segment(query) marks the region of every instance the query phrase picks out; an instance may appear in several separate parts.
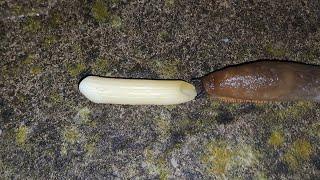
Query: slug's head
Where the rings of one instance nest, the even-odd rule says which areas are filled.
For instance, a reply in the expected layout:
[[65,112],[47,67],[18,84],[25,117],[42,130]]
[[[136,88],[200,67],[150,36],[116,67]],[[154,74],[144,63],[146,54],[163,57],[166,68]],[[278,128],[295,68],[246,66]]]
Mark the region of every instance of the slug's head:
[[201,79],[202,85],[205,92],[206,93],[210,96],[213,97],[217,97],[216,92],[215,78],[215,74],[214,73],[210,73],[212,74],[209,74],[205,76]]

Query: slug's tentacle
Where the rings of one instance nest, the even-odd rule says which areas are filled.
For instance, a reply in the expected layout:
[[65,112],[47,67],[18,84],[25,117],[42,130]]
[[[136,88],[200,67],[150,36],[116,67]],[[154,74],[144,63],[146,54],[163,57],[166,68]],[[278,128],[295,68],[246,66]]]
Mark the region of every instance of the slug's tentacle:
[[320,68],[317,66],[285,61],[258,61],[254,62],[228,67],[209,74],[202,78],[203,87],[209,96],[231,102],[256,102],[261,103],[271,101],[290,101],[301,100],[320,101]]

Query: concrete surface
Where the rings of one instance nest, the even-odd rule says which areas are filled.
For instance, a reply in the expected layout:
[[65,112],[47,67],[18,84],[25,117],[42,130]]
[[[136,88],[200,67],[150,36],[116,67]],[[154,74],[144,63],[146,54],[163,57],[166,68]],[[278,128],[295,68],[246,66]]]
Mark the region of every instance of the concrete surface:
[[226,66],[261,59],[289,60],[320,65],[320,1],[313,0],[309,1],[235,1],[225,0],[215,1],[167,0],[163,1],[131,0],[112,0],[108,1],[72,0],[67,1],[49,0],[0,0],[0,179],[67,179],[71,178],[86,179],[242,179],[315,179],[320,176],[320,104],[308,102],[257,104],[230,104],[209,99],[201,99],[180,105],[172,106],[143,106],[101,105],[91,103],[80,94],[77,87],[79,80],[87,74],[117,77],[179,79],[190,80]]

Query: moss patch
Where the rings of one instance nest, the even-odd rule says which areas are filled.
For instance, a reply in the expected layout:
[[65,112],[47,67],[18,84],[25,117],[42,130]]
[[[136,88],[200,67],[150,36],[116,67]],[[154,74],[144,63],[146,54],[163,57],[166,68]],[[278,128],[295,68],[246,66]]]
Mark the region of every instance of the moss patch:
[[54,92],[52,93],[51,93],[50,97],[49,97],[51,102],[54,104],[57,104],[63,101],[63,97],[59,94],[55,92]]
[[32,66],[30,69],[30,73],[33,75],[37,75],[41,73],[43,70],[41,66]]
[[104,22],[108,21],[109,17],[110,19],[107,5],[103,0],[96,0],[93,5],[92,8],[92,14],[96,21],[97,20],[99,22]]
[[107,59],[102,58],[98,58],[94,64],[93,63],[92,69],[98,73],[104,73],[108,72],[109,64]]
[[22,146],[25,145],[27,138],[28,133],[28,129],[27,126],[23,125],[19,127],[16,132],[16,142],[17,144]]
[[65,142],[68,143],[72,144],[76,143],[79,139],[80,137],[80,133],[79,133],[77,128],[73,127],[69,127],[65,129],[63,133],[63,137]]
[[120,17],[118,16],[112,16],[111,21],[111,27],[116,28],[120,28],[122,24],[122,21]]
[[75,119],[76,123],[81,124],[83,124],[89,121],[90,119],[91,112],[89,108],[88,107],[84,107],[80,109],[74,119]]
[[62,23],[63,25],[63,20],[62,15],[57,12],[56,12],[52,14],[50,19],[49,20],[49,26],[54,27],[52,28],[56,28],[59,27]]
[[311,102],[305,102],[301,101],[301,102],[294,103],[294,104],[285,109],[283,109],[275,111],[273,115],[274,115],[276,119],[285,120],[289,118],[293,119],[297,119],[304,115],[313,108],[314,104]]
[[209,144],[207,151],[207,153],[202,159],[203,162],[208,165],[209,172],[215,174],[224,174],[227,170],[231,160],[232,156],[234,156],[234,152],[225,144],[224,143],[220,143],[217,145]]
[[35,56],[34,54],[28,54],[28,55],[22,62],[23,65],[28,65],[32,64],[33,60],[34,62]]
[[84,71],[86,67],[85,66],[85,65],[81,63],[76,63],[78,64],[70,64],[67,66],[67,70],[69,74],[70,75],[74,77],[78,75]]
[[164,180],[168,179],[169,176],[171,172],[170,171],[168,167],[168,164],[165,158],[161,156],[160,157],[156,155],[154,151],[153,152],[150,148],[146,148],[144,151],[144,154],[146,161],[145,161],[147,165],[149,173],[151,174],[155,174],[159,176],[159,179]]
[[275,57],[283,57],[285,56],[287,52],[286,53],[286,49],[279,47],[271,45],[267,45],[266,48],[267,53]]
[[268,144],[275,148],[278,148],[282,146],[284,142],[284,136],[282,132],[278,131],[273,131],[268,140]]
[[56,37],[52,35],[45,37],[44,41],[43,44],[44,42],[44,47],[48,48],[55,44],[57,41],[57,37]]
[[29,32],[35,33],[36,32],[40,30],[41,28],[41,24],[40,20],[33,18],[28,18],[28,20],[26,21],[24,29]]
[[160,77],[163,78],[168,79],[177,78],[179,72],[178,68],[179,60],[176,59],[174,60],[156,61],[155,65],[154,65]]
[[159,135],[160,139],[167,139],[165,138],[169,137],[171,129],[170,122],[168,119],[160,117],[159,117],[155,119],[156,129],[156,130]]
[[202,162],[205,166],[210,174],[215,175],[221,176],[223,177],[228,176],[232,177],[232,172],[240,169],[247,168],[249,169],[255,167],[259,163],[258,159],[260,158],[260,154],[251,148],[253,147],[244,144],[240,145],[233,146],[229,143],[225,141],[214,141],[207,144],[204,155],[201,158]]
[[289,150],[284,154],[284,160],[291,169],[296,169],[303,163],[309,160],[313,150],[310,142],[304,139],[299,139],[294,142],[293,143]]
[[175,3],[175,0],[165,0],[165,7],[173,7]]

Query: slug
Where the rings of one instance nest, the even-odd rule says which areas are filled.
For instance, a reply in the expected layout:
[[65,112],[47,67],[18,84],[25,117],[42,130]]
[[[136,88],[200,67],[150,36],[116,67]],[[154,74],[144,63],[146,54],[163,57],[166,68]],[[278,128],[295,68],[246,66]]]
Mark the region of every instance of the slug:
[[274,101],[294,101],[303,100],[320,102],[320,70],[319,66],[285,61],[271,61],[266,60],[262,61],[257,61],[228,67],[211,73],[200,79],[205,92],[211,97],[225,101],[232,102],[258,102],[256,103]]

